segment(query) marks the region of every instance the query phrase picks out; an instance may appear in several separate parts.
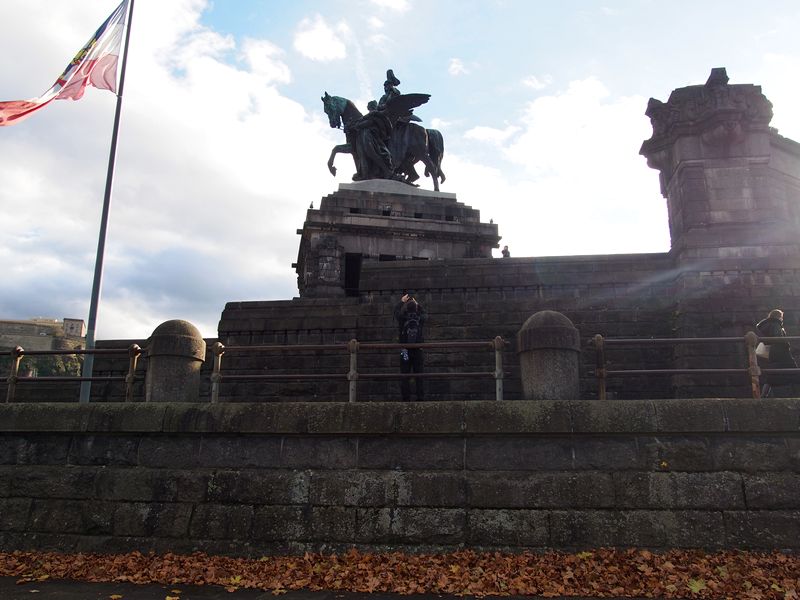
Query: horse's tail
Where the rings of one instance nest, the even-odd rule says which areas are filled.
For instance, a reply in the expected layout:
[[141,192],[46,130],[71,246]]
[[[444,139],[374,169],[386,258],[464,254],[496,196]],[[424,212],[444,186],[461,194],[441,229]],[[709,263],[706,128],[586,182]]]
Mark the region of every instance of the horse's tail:
[[443,157],[444,151],[444,144],[443,137],[440,131],[433,129],[427,129],[429,154],[432,158],[436,157],[437,159]]
[[[433,129],[427,129],[428,145],[428,152],[432,162],[436,165],[442,183],[445,181],[445,176],[441,169],[441,164],[444,153],[444,144],[443,137],[440,131]],[[430,176],[429,170],[426,167],[425,176]]]

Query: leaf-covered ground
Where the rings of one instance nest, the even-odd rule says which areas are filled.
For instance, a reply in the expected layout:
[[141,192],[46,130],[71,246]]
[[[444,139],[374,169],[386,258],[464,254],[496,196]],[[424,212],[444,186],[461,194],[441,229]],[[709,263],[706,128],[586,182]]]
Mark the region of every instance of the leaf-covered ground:
[[800,556],[777,553],[673,551],[658,554],[643,550],[617,550],[605,549],[569,554],[553,552],[512,554],[463,551],[440,555],[413,555],[401,553],[370,554],[353,550],[341,555],[310,554],[249,559],[214,556],[198,553],[189,555],[132,553],[111,555],[22,552],[0,553],[0,575],[17,577],[20,583],[58,579],[75,579],[88,581],[207,585],[220,585],[232,590],[239,588],[271,590],[278,595],[289,590],[324,590],[362,592],[421,593],[468,595],[514,595],[612,597],[707,598],[800,600]]

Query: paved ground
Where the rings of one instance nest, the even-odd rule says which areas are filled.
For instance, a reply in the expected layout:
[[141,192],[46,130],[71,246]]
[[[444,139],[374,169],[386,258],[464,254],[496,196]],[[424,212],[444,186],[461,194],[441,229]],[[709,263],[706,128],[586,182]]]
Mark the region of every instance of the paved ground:
[[[433,595],[423,595],[405,596],[395,594],[373,593],[375,594],[294,591],[276,596],[269,592],[240,589],[230,593],[221,587],[211,586],[188,586],[138,585],[126,583],[90,583],[78,581],[60,580],[18,584],[16,578],[0,577],[0,600],[110,600],[112,596],[119,596],[118,600],[166,600],[167,596],[177,597],[181,600],[464,600],[464,597],[453,597]],[[506,597],[502,600],[535,600],[539,597]],[[586,598],[570,597],[560,599],[551,597],[547,600],[594,600]],[[627,598],[623,600],[645,600],[643,599]],[[179,589],[179,593],[172,592]]]

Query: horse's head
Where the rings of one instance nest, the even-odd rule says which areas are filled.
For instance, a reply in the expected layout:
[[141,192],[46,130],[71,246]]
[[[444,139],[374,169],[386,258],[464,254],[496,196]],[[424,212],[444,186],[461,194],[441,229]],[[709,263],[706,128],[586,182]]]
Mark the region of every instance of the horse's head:
[[332,96],[331,97],[326,91],[325,94],[321,99],[323,103],[325,112],[329,119],[330,128],[340,128],[342,124],[342,114],[344,110],[345,103],[343,98]]

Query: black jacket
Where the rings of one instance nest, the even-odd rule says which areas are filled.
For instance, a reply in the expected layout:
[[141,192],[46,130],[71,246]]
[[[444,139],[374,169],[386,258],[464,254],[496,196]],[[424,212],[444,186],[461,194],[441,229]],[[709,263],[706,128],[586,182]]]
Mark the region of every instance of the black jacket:
[[[786,342],[773,342],[767,343],[770,347],[769,366],[777,368],[793,368],[797,366],[792,355],[789,342]],[[774,317],[768,317],[759,322],[756,327],[760,336],[765,337],[785,337],[786,333],[783,327],[782,321]]]
[[[394,317],[398,324],[398,328],[399,342],[403,343],[408,341],[405,337],[405,327],[407,316],[412,305],[411,301],[404,303],[401,301],[394,306]],[[426,312],[421,304],[416,303],[416,309],[419,315],[419,323],[420,323],[418,344],[424,342],[424,326],[427,316]]]

